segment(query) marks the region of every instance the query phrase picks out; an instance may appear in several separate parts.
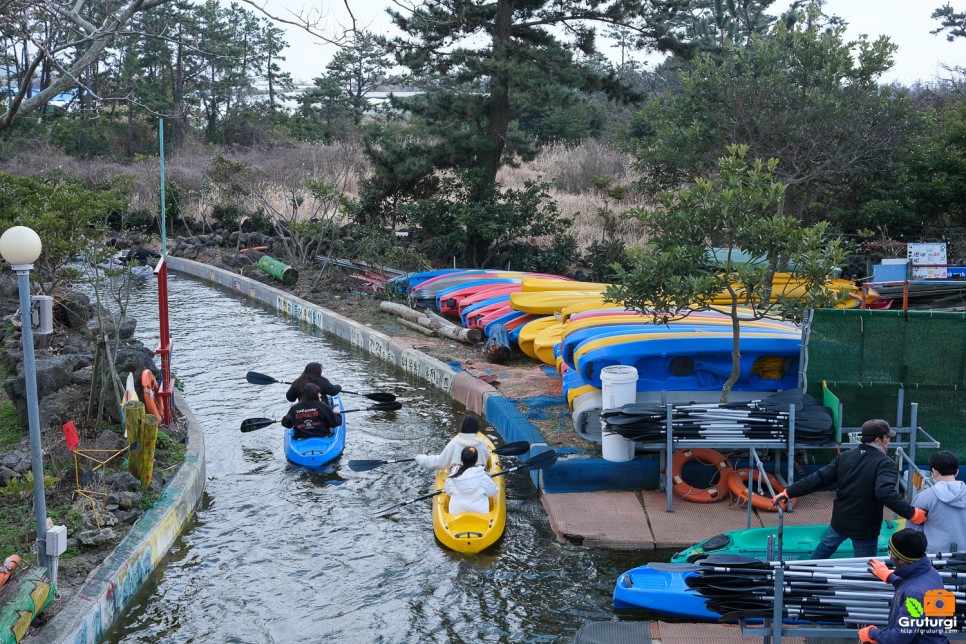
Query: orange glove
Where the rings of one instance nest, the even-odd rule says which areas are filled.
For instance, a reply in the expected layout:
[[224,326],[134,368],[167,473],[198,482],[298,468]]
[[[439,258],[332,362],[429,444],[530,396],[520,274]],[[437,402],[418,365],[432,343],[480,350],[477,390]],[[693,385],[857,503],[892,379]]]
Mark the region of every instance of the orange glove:
[[916,508],[910,522],[916,525],[921,525],[926,522],[927,518],[927,514],[924,510],[920,508]]
[[772,499],[772,505],[775,506],[779,505],[779,503],[785,503],[789,502],[789,497],[786,491],[782,489],[782,491],[776,494]]
[[884,562],[874,559],[868,561],[869,565],[868,571],[885,583],[889,583],[889,578],[893,573]]
[[858,631],[858,635],[860,642],[866,643],[875,642],[875,638],[871,635],[871,631],[878,628],[874,625],[870,625],[863,628]]

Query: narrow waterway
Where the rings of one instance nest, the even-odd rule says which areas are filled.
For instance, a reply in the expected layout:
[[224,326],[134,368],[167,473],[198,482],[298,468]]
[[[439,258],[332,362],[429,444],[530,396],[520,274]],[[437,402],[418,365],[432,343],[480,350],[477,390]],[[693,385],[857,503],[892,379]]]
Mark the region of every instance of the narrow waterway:
[[[389,518],[371,518],[371,511],[433,490],[430,474],[411,464],[393,464],[363,474],[348,471],[348,459],[401,457],[440,449],[455,431],[464,409],[438,390],[340,341],[289,321],[228,291],[175,275],[170,280],[173,369],[205,433],[208,482],[201,507],[158,569],[104,641],[113,642],[566,642],[586,622],[614,619],[610,598],[617,574],[645,561],[647,553],[587,549],[556,542],[534,487],[525,473],[508,476],[508,519],[504,538],[486,553],[460,556],[435,542],[428,501],[408,506]],[[241,435],[238,424],[248,416],[282,417],[287,408],[282,385],[257,387],[244,382],[248,369],[291,381],[312,360],[321,362],[332,379],[352,391],[391,390],[405,405],[399,412],[358,412],[350,415],[346,452],[327,473],[313,474],[286,463],[280,426]],[[152,349],[158,344],[157,308],[154,278],[139,283],[131,314],[139,320],[137,337]],[[365,398],[344,397],[347,407],[365,406]]]

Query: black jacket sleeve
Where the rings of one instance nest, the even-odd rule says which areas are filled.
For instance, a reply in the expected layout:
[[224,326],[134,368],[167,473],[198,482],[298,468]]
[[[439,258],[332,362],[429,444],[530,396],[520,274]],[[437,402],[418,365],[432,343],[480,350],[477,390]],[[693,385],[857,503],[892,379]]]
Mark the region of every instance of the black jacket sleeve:
[[326,377],[317,377],[313,380],[320,388],[321,391],[324,396],[333,396],[339,394],[342,390],[342,386],[332,384]]
[[295,406],[293,405],[286,414],[281,420],[281,425],[286,428],[292,428],[294,424],[295,416]]
[[896,489],[897,475],[895,463],[886,458],[881,460],[877,468],[875,483],[875,495],[883,504],[904,518],[909,519],[913,517],[915,509]]
[[300,393],[298,387],[293,383],[286,392],[285,396],[288,401],[293,403],[298,400],[299,394]]
[[838,464],[839,458],[837,457],[830,463],[824,467],[810,475],[793,483],[786,490],[790,498],[797,498],[825,488],[837,481],[838,475]]

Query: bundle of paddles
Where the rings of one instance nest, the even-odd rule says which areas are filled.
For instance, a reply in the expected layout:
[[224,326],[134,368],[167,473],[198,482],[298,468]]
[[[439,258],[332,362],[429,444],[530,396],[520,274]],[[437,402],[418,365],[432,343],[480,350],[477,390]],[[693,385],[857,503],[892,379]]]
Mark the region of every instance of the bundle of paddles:
[[[747,439],[784,441],[788,439],[792,418],[790,408],[794,408],[794,439],[796,443],[815,445],[833,444],[836,438],[831,409],[823,406],[814,398],[796,390],[779,392],[758,400],[719,404],[700,404],[696,403],[671,405],[670,418],[673,436],[680,439],[697,440],[704,439],[716,442],[739,442]],[[620,408],[602,411],[601,416],[605,424],[604,432],[615,433],[631,440],[645,442],[661,442],[667,440],[668,408],[649,404],[628,404]]]
[[686,568],[697,573],[686,578],[684,583],[706,600],[706,608],[722,615],[722,621],[773,616],[778,573],[781,569],[782,619],[798,621],[815,621],[833,624],[877,624],[876,629],[905,628],[935,632],[944,630],[954,621],[963,625],[966,608],[966,552],[926,554],[924,535],[906,528],[894,534],[890,541],[890,558],[883,561],[865,558],[772,562],[731,555],[712,555]]

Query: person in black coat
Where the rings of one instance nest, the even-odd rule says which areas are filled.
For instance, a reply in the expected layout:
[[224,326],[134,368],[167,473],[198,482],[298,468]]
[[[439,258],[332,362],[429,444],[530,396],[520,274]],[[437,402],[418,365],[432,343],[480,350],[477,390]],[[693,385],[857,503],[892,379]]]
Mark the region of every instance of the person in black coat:
[[315,362],[311,362],[306,365],[303,373],[292,383],[286,394],[286,399],[292,403],[300,399],[305,386],[312,384],[318,387],[321,393],[326,396],[332,396],[336,395],[342,391],[342,386],[333,384],[329,380],[322,375],[322,364]]
[[883,507],[887,506],[897,514],[918,525],[925,522],[927,513],[914,507],[896,491],[897,471],[894,461],[886,455],[890,440],[897,434],[884,419],[871,419],[862,424],[862,444],[839,455],[828,465],[816,472],[794,483],[773,498],[775,504],[784,499],[800,497],[834,484],[837,488],[829,529],[812,554],[811,559],[828,559],[846,539],[851,539],[855,557],[874,557],[877,552],[878,540],[883,518]]
[[292,406],[280,422],[284,428],[294,428],[293,439],[298,440],[311,437],[327,437],[332,435],[332,428],[339,426],[342,422],[341,415],[337,413],[327,404],[320,399],[320,388],[313,384],[307,384],[303,389],[302,395],[297,403]]

